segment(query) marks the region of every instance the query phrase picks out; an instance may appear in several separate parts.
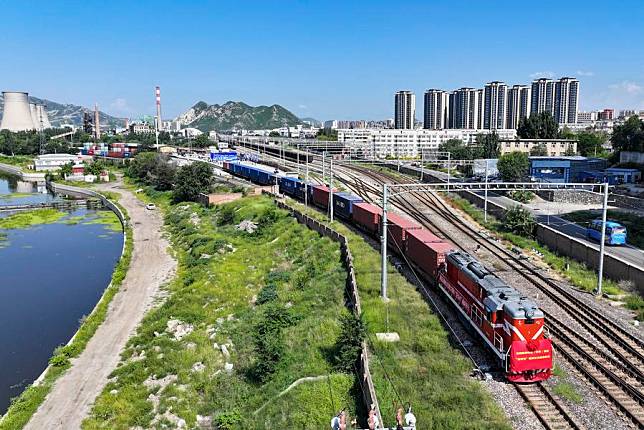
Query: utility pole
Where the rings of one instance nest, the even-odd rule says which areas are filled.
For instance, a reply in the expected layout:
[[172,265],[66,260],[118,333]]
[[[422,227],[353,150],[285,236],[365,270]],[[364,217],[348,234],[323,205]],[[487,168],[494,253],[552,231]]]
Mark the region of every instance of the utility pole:
[[383,184],[382,217],[382,227],[381,250],[382,261],[381,264],[381,298],[386,301],[387,299],[387,185],[386,183]]
[[331,157],[330,160],[330,172],[329,193],[329,200],[330,218],[330,222],[332,223],[334,219],[333,197],[333,157]]
[[424,151],[421,146],[421,167],[420,182],[423,182],[424,174]]
[[451,157],[451,152],[448,152],[448,156],[447,173],[447,193],[449,193],[450,181],[450,175]]
[[484,220],[487,224],[487,214],[488,194],[488,158],[484,161],[486,162],[485,167],[485,182],[484,201]]
[[305,207],[308,207],[308,185],[309,181],[308,176],[309,171],[308,156],[307,158],[305,174],[305,197],[304,199],[305,203]]
[[598,283],[596,293],[600,297],[602,293],[603,271],[604,257],[605,243],[606,225],[607,213],[608,197],[609,185],[607,181],[604,185],[603,207],[602,216],[602,227],[600,247],[599,263],[598,276]]

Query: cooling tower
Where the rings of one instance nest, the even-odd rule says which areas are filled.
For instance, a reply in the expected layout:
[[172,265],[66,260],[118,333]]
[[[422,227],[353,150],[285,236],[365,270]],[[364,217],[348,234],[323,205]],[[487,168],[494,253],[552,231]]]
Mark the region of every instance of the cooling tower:
[[37,110],[37,105],[34,103],[29,103],[30,110],[33,126],[32,128],[38,130],[41,128]]
[[28,94],[25,92],[3,92],[4,102],[4,110],[2,120],[0,124],[0,129],[7,129],[11,131],[22,131],[35,129],[28,99]]
[[52,127],[47,114],[46,108],[44,104],[39,104],[38,106],[37,104],[38,126],[42,125],[43,130],[44,129],[48,129]]

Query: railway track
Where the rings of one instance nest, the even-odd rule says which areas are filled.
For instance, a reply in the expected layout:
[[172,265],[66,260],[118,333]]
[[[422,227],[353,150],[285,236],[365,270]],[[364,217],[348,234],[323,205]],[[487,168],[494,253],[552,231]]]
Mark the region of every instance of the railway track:
[[[555,283],[536,268],[524,261],[500,244],[491,240],[466,224],[437,196],[420,193],[410,193],[444,219],[456,227],[468,237],[485,248],[543,292],[588,331],[596,337],[603,349],[561,322],[550,313],[546,313],[556,351],[563,357],[613,405],[617,411],[638,427],[644,427],[644,397],[642,369],[644,365],[642,342]],[[450,236],[417,207],[406,198],[395,198],[394,203],[435,232],[445,237]],[[370,184],[366,184],[359,176],[349,173],[351,181],[355,181],[358,193],[367,196],[380,194],[380,190]],[[368,169],[351,167],[380,183],[400,180],[389,175],[376,173]],[[463,248],[463,243],[450,239]]]
[[532,408],[533,411],[544,427],[549,430],[560,430],[569,429],[582,430],[585,428],[573,419],[571,415],[565,407],[550,391],[546,386],[541,383],[533,384],[514,384],[519,393]]
[[[399,196],[392,199],[393,204],[407,213],[439,236],[447,237],[465,250],[464,244],[452,238],[445,229],[429,218],[419,207],[408,199],[412,196],[474,241],[486,249],[533,285],[538,288],[596,338],[601,347],[562,322],[550,313],[545,312],[554,346],[558,354],[571,364],[581,376],[585,379],[623,416],[633,425],[644,429],[644,373],[644,343],[563,288],[531,264],[523,260],[499,243],[463,222],[445,202],[434,194],[411,192],[404,197]],[[581,428],[570,416],[543,384],[536,384],[538,389],[515,385],[520,394],[532,405],[539,420],[548,428]],[[381,195],[381,190],[363,180],[364,175],[379,183],[402,182],[401,178],[354,165],[341,171],[351,179],[335,178],[368,200]]]

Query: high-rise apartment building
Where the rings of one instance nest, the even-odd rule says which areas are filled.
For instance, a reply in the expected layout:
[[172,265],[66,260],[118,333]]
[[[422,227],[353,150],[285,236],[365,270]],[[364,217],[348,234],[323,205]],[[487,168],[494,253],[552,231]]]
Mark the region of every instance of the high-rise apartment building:
[[424,95],[424,123],[423,125],[425,129],[432,129],[434,130],[448,128],[449,112],[448,106],[449,102],[448,94],[445,91],[437,89],[428,89]]
[[560,124],[573,124],[577,122],[578,97],[579,91],[579,82],[577,79],[568,77],[563,77],[555,82],[554,111],[554,119]]
[[530,115],[531,103],[531,88],[523,85],[515,85],[508,90],[507,103],[506,128],[511,129],[516,129],[521,119]]
[[492,130],[505,128],[506,116],[507,92],[507,86],[505,83],[498,81],[494,81],[485,85],[484,91],[483,112],[483,128]]
[[482,90],[477,90],[472,88],[464,87],[450,93],[449,100],[449,115],[448,122],[449,128],[464,129],[475,129],[480,128],[480,114]]
[[483,129],[484,110],[485,98],[485,94],[484,89],[477,89],[476,92],[476,118],[474,126],[475,129]]
[[545,111],[554,115],[554,83],[552,79],[544,78],[539,78],[541,79],[534,80],[531,87],[531,113],[538,114]]
[[395,95],[394,125],[396,129],[413,129],[415,121],[415,95],[410,91],[398,91]]

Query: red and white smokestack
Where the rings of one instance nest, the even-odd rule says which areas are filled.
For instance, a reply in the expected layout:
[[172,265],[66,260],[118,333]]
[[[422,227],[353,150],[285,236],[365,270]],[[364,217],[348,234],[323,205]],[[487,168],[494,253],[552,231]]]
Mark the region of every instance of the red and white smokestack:
[[156,86],[155,92],[156,100],[156,105],[157,113],[156,111],[157,121],[157,130],[159,130],[162,128],[161,107],[160,87]]

